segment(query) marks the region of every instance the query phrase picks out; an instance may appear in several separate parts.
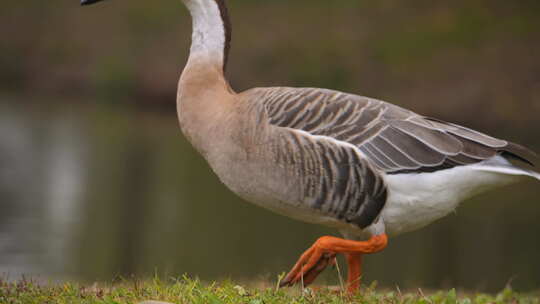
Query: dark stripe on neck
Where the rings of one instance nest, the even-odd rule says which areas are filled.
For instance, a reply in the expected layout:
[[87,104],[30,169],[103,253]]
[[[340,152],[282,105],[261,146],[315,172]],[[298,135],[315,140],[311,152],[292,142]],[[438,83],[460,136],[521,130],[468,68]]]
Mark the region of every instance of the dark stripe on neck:
[[219,8],[224,28],[225,37],[223,65],[223,70],[225,71],[226,69],[230,47],[231,37],[232,28],[227,7],[226,8],[225,0],[215,0]]

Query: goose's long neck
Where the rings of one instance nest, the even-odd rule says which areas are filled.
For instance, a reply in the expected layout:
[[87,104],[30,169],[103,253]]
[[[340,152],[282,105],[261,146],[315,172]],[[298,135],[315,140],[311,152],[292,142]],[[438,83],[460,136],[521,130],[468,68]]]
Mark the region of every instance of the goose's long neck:
[[229,113],[234,112],[235,94],[230,87],[224,75],[224,70],[226,63],[230,32],[229,21],[223,0],[182,0],[189,9],[193,22],[192,44],[188,61],[180,79],[178,88],[177,107],[180,125],[184,134],[199,151],[204,155],[222,139],[226,138],[221,132],[228,129],[224,126]]
[[184,71],[184,74],[191,72],[201,72],[209,70],[213,70],[222,76],[226,66],[231,34],[230,22],[224,0],[183,0],[189,11],[192,17],[193,29],[189,60]]

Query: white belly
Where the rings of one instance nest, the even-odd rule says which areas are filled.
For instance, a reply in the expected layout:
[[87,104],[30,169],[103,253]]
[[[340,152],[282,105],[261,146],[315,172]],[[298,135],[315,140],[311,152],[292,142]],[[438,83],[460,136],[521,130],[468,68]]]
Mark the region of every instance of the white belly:
[[510,183],[517,178],[511,175],[479,170],[472,166],[462,166],[430,173],[385,175],[385,179],[388,187],[388,198],[382,213],[382,217],[388,234],[395,235],[418,229],[452,212],[462,200],[490,188]]

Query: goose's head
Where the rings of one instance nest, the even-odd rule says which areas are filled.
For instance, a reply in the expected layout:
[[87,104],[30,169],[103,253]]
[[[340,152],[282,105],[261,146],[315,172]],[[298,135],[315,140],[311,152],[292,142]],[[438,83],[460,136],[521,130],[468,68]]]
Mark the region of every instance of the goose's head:
[[88,5],[96,3],[101,1],[103,0],[81,0],[81,5]]

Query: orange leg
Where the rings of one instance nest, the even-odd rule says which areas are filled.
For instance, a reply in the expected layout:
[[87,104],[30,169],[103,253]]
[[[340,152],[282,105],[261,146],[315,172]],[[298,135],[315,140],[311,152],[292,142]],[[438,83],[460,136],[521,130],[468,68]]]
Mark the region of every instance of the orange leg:
[[349,292],[354,292],[358,290],[361,271],[361,255],[365,254],[378,252],[384,249],[387,245],[388,240],[386,234],[372,236],[368,241],[359,241],[347,240],[335,237],[328,236],[324,236],[318,239],[309,249],[305,251],[291,270],[280,284],[280,286],[291,286],[299,282],[306,286],[313,282],[320,272],[324,270],[328,264],[332,264],[337,253],[342,253],[346,255],[348,266],[348,278],[347,282]]
[[360,281],[362,273],[362,255],[364,254],[358,253],[345,253],[346,258],[348,266],[347,287],[348,292],[352,293],[358,290],[360,286]]

